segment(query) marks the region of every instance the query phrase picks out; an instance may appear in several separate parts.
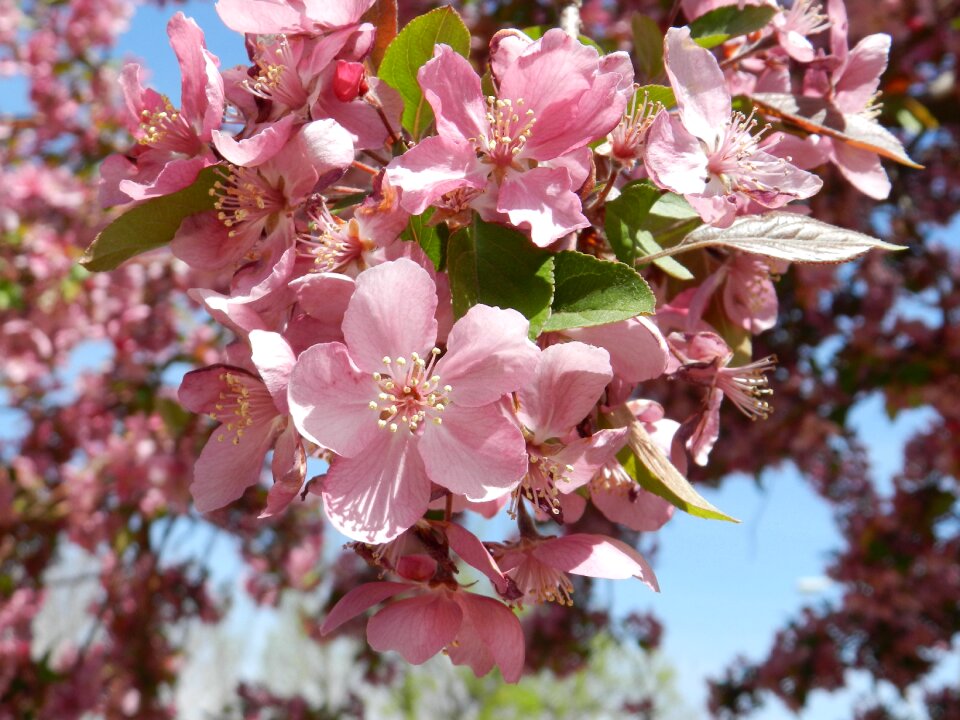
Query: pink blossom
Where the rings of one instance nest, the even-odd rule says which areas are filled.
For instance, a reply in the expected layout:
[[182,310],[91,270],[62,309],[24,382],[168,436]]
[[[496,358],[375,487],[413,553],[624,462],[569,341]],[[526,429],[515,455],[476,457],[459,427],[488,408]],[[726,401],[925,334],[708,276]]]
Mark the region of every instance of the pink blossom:
[[[666,500],[643,489],[635,479],[630,477],[618,460],[614,459],[607,463],[588,485],[591,502],[610,520],[638,532],[649,532],[657,530],[671,518],[674,512],[674,506]],[[686,457],[682,448],[673,447],[673,438],[679,426],[677,422],[664,417],[664,410],[658,403],[646,400],[634,400],[628,403],[631,411],[650,436],[653,441],[682,474],[686,474]]]
[[[852,50],[848,49],[847,38],[848,21],[844,4],[839,0],[828,0],[828,13],[831,23],[831,44],[833,56],[839,64],[830,74],[826,94],[840,112],[874,118],[880,112],[876,102],[880,79],[887,66],[891,40],[889,35],[881,33],[863,37]],[[882,200],[888,197],[891,187],[889,179],[877,153],[828,137],[821,137],[822,149],[846,179],[856,188],[871,198]],[[808,74],[805,91],[809,94],[820,94],[817,85],[822,85],[821,72],[816,70]]]
[[811,62],[815,56],[815,51],[807,36],[819,33],[829,28],[830,24],[826,16],[821,13],[822,7],[817,0],[794,0],[788,9],[781,9],[774,17],[771,22],[776,31],[778,43],[791,57],[799,62]]
[[689,382],[706,387],[707,391],[702,410],[684,422],[679,432],[685,440],[696,465],[705,465],[709,454],[719,435],[719,410],[724,396],[728,397],[743,414],[752,419],[765,418],[774,410],[765,398],[771,394],[765,373],[773,369],[777,359],[772,356],[738,367],[728,367],[735,355],[722,338],[711,332],[686,333],[671,333],[668,338],[671,349],[680,364],[675,375]]
[[518,493],[533,502],[543,512],[563,520],[557,495],[584,485],[624,445],[627,429],[600,430],[585,439],[576,432],[576,426],[592,412],[612,376],[608,354],[605,350],[578,342],[569,342],[551,346],[541,352],[533,380],[518,391],[518,416],[525,430],[529,466]]
[[472,207],[486,220],[507,222],[516,227],[529,228],[534,244],[546,246],[574,230],[588,226],[577,192],[590,173],[590,142],[605,135],[617,125],[625,107],[632,76],[619,52],[601,59],[593,48],[581,44],[555,28],[535,42],[521,41],[522,49],[502,44],[495,46],[491,61],[500,68],[498,96],[484,99],[479,78],[467,60],[445,45],[437,45],[435,56],[418,71],[418,80],[436,116],[438,136],[428,138],[391,163],[386,172],[392,183],[403,190],[401,202],[410,213],[418,214],[434,204],[450,215]]
[[[506,682],[517,682],[523,670],[524,650],[523,632],[516,616],[499,601],[469,593],[452,578],[447,558],[441,565],[431,554],[401,554],[388,566],[404,580],[368,583],[352,589],[332,608],[321,628],[321,634],[326,635],[374,605],[404,593],[414,593],[412,597],[395,601],[374,615],[367,625],[367,641],[377,651],[396,650],[410,663],[419,665],[443,650],[455,665],[469,665],[478,677],[499,666]],[[507,582],[488,552],[473,535],[461,527],[452,524],[445,527],[451,545],[462,559],[499,583]],[[403,543],[395,549],[401,553],[411,551],[416,543]]]
[[214,163],[215,159],[208,147],[214,129],[219,127],[223,115],[224,91],[216,57],[206,49],[203,33],[194,21],[177,12],[168,23],[168,35],[179,62],[182,76],[181,109],[177,111],[166,97],[141,85],[139,64],[128,64],[121,75],[129,124],[140,146],[134,151],[132,161],[120,155],[112,156],[103,164],[101,194],[103,202],[108,205],[172,193],[189,185],[203,167]]
[[181,225],[171,244],[172,253],[195,268],[211,270],[227,268],[238,262],[264,240],[260,253],[281,253],[296,242],[295,212],[317,186],[339,176],[355,157],[352,139],[346,131],[334,121],[326,119],[308,123],[294,133],[283,149],[256,167],[222,166],[221,179],[215,185],[216,211],[190,216]]
[[250,337],[254,361],[263,375],[262,379],[240,368],[220,365],[189,372],[183,379],[179,393],[180,402],[190,410],[209,414],[222,423],[214,431],[197,460],[191,489],[197,509],[202,513],[215,510],[241,497],[245,490],[259,480],[265,456],[276,445],[272,466],[275,483],[270,493],[264,515],[274,514],[287,505],[299,490],[304,478],[306,461],[301,442],[287,416],[286,382],[294,362],[293,354],[280,335],[255,330]]
[[645,164],[651,178],[661,187],[684,195],[706,222],[721,227],[729,226],[737,214],[747,214],[780,207],[793,200],[807,198],[816,193],[823,184],[819,178],[762,149],[759,136],[750,134],[757,122],[731,110],[731,98],[716,58],[691,40],[689,28],[670,28],[665,39],[665,64],[679,106],[679,118],[664,112],[660,113],[649,130]]
[[660,591],[652,569],[640,553],[622,541],[598,535],[578,533],[564,536],[548,538],[526,537],[515,543],[494,545],[492,549],[494,558],[506,576],[514,581],[526,600],[532,603],[555,602],[562,605],[572,605],[573,586],[566,573],[598,578],[617,579],[638,578],[653,590]]
[[410,260],[400,259],[361,272],[343,319],[344,342],[318,344],[301,353],[290,379],[289,402],[296,426],[305,437],[337,453],[324,480],[322,492],[328,517],[345,535],[367,543],[386,542],[414,524],[428,508],[431,482],[474,501],[487,501],[512,491],[523,476],[527,466],[524,439],[502,397],[527,383],[536,363],[536,349],[527,338],[528,322],[518,312],[477,305],[455,324],[448,337],[445,356],[434,345],[437,334],[437,289],[428,272]]

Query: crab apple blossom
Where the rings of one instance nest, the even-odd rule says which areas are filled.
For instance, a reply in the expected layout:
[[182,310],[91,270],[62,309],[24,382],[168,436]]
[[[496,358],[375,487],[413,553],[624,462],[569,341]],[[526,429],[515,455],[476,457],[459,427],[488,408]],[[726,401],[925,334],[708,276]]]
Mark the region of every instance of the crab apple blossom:
[[443,355],[435,345],[437,333],[437,292],[429,273],[410,260],[400,259],[371,268],[359,275],[343,319],[344,343],[317,344],[300,354],[291,376],[288,399],[296,426],[304,436],[335,453],[321,490],[327,515],[343,534],[363,542],[378,543],[392,539],[419,520],[429,505],[431,482],[474,501],[486,501],[510,492],[521,481],[526,469],[525,443],[518,424],[503,401],[505,395],[527,384],[536,363],[536,349],[527,338],[528,321],[515,311],[477,305],[452,326]]
[[518,416],[526,436],[529,467],[518,492],[518,498],[530,499],[543,513],[562,519],[558,495],[584,484],[621,449],[626,440],[627,429],[599,430],[587,439],[578,435],[576,428],[593,410],[613,375],[606,350],[577,342],[569,342],[551,346],[540,352],[534,378],[517,392]]
[[665,37],[665,66],[678,103],[678,117],[662,111],[648,130],[645,164],[651,178],[660,186],[683,195],[706,222],[721,227],[729,226],[738,214],[751,214],[781,207],[795,199],[809,198],[821,188],[822,182],[819,178],[768,152],[758,135],[752,133],[756,123],[753,117],[732,111],[731,98],[718,63],[712,54],[694,43],[688,28],[670,28]]
[[169,194],[191,184],[201,169],[216,161],[208,145],[223,116],[224,96],[223,81],[218,69],[219,60],[206,49],[203,32],[195,22],[178,11],[168,24],[167,31],[180,66],[182,79],[180,111],[175,109],[168,98],[141,85],[139,64],[127,64],[121,76],[129,124],[139,144],[131,159],[118,154],[110,156],[105,162],[101,171],[101,197],[105,206]]
[[[480,79],[467,60],[445,45],[437,45],[434,57],[418,71],[418,81],[437,118],[437,135],[425,139],[391,163],[386,173],[392,184],[402,190],[401,204],[414,215],[432,205],[453,216],[472,207],[486,220],[503,220],[517,227],[528,228],[534,244],[543,247],[588,224],[576,192],[590,174],[590,142],[605,135],[619,123],[627,101],[626,88],[631,88],[632,76],[629,61],[618,52],[602,58],[593,50],[554,28],[510,56],[498,73],[498,95],[484,98]],[[506,53],[499,44],[493,48],[491,62],[499,65],[498,51]]]
[[556,602],[561,605],[573,605],[573,587],[566,574],[571,573],[595,578],[624,579],[635,577],[655,591],[660,590],[650,565],[637,551],[621,541],[597,535],[575,533],[555,538],[523,537],[518,542],[494,546],[492,551],[493,557],[506,576],[514,581],[523,594],[523,598],[531,603]]

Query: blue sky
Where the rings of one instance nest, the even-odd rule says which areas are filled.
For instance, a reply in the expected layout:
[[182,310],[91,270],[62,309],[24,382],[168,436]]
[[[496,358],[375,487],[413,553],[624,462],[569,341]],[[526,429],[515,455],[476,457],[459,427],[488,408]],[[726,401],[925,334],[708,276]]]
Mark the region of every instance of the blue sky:
[[[760,488],[748,477],[731,478],[720,491],[704,490],[707,500],[743,522],[739,525],[698,519],[679,513],[661,532],[657,571],[662,590],[657,596],[638,583],[618,582],[601,589],[600,599],[608,601],[618,615],[636,609],[653,611],[666,622],[665,652],[678,671],[679,689],[692,708],[699,708],[705,695],[703,678],[717,675],[738,653],[759,659],[769,647],[774,633],[805,604],[831,596],[829,587],[812,594],[801,592],[801,585],[813,586],[840,540],[827,505],[815,496],[792,468],[786,467],[764,474]],[[120,45],[121,54],[131,59],[139,57],[150,71],[149,83],[176,101],[179,94],[179,71],[165,34],[166,19],[179,7],[206,31],[208,45],[226,67],[246,61],[241,37],[224,29],[210,3],[188,2],[180,6],[140,7]],[[902,414],[892,423],[883,411],[882,401],[876,396],[867,398],[854,413],[854,425],[866,441],[883,487],[899,467],[903,438],[929,422],[931,414],[923,409]],[[850,696],[835,698],[815,693],[811,708],[800,717],[822,719],[850,717]],[[756,717],[768,720],[797,717],[775,703]],[[95,348],[86,350],[78,362],[91,369],[104,360]],[[11,81],[3,82],[0,91],[15,88]],[[862,681],[853,682],[863,692]]]

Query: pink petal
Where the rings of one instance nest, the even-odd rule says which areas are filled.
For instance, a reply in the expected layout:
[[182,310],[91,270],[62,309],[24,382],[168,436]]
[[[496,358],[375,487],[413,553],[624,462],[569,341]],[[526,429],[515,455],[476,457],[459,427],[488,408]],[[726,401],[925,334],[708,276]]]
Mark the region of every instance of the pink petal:
[[472,143],[450,139],[440,136],[433,136],[425,139],[389,164],[386,173],[389,182],[402,191],[400,202],[404,209],[413,214],[419,214],[446,193],[461,188],[482,188],[486,186],[489,169],[480,162]]
[[708,146],[715,148],[717,140],[731,116],[731,100],[723,74],[715,57],[707,50],[697,45],[691,38],[689,28],[669,28],[664,41],[666,70],[676,97],[684,127],[696,137],[707,142]]
[[327,0],[302,0],[306,17],[311,21],[326,30],[346,27],[358,23],[365,12],[374,4],[374,0],[338,0],[334,2]]
[[870,104],[879,86],[880,78],[887,66],[891,40],[890,36],[884,33],[866,36],[850,51],[845,68],[835,87],[835,104],[844,113],[859,113]]
[[569,480],[557,486],[561,493],[569,493],[591,481],[605,465],[613,460],[626,443],[629,432],[629,428],[601,429],[588,438],[580,438],[568,444],[562,451],[550,459],[562,466],[569,465],[574,468],[564,476]]
[[468,142],[490,133],[486,116],[487,111],[480,85],[480,78],[466,59],[446,45],[435,45],[434,57],[421,67],[417,74],[419,83],[435,114],[438,134],[456,141]]
[[499,666],[505,682],[514,683],[520,679],[524,667],[525,645],[523,631],[519,621],[512,611],[497,600],[460,591],[457,596],[464,617],[456,638],[456,644],[448,648],[448,655],[455,665],[468,665],[477,677],[485,675],[495,666]]
[[643,489],[638,484],[629,488],[619,485],[607,488],[600,484],[593,484],[590,490],[592,502],[608,519],[637,532],[652,532],[663,526],[673,515],[674,507],[671,503]]
[[188,216],[181,223],[170,244],[171,252],[193,268],[212,271],[221,270],[232,266],[239,261],[252,245],[249,238],[242,236],[231,236],[229,228],[219,221],[215,211],[208,211]]
[[507,581],[491,554],[476,536],[465,528],[455,523],[451,522],[445,526],[445,532],[449,545],[460,558],[486,576],[502,595],[507,589]]
[[395,434],[383,429],[364,445],[363,452],[352,458],[334,458],[323,482],[322,493],[326,514],[334,526],[343,534],[357,541],[373,544],[387,543],[415,524],[427,510],[430,497],[430,481],[417,452],[415,439],[404,430]]
[[833,149],[833,159],[841,173],[852,185],[867,196],[877,200],[883,200],[888,197],[891,189],[891,184],[877,154],[860,148],[853,147],[840,141],[831,141]]
[[504,29],[494,34],[490,41],[489,55],[490,59],[490,69],[499,86],[508,69],[534,41],[519,30],[513,29]]
[[277,439],[272,460],[272,470],[274,482],[268,493],[266,507],[257,518],[267,518],[281,513],[300,493],[306,475],[306,455],[301,440],[292,423],[287,422],[286,426]]
[[519,389],[531,379],[535,371],[538,355],[536,347],[528,338],[529,322],[518,311],[481,305],[475,305],[455,323],[447,339],[447,352],[436,365],[436,374],[440,376],[442,385],[450,385],[453,389],[449,395],[450,399],[459,406],[478,406],[494,402],[506,393]]
[[426,357],[436,341],[437,327],[435,313],[438,302],[435,285],[428,272],[411,260],[403,258],[367,269],[359,275],[343,321],[343,333],[352,358],[360,368],[370,373],[384,370],[384,357],[394,360],[401,358],[411,361],[409,355],[414,351]]
[[570,342],[551,346],[541,352],[534,379],[518,391],[520,410],[518,414],[521,423],[534,432],[534,442],[538,444],[552,438],[564,438],[592,410],[612,376],[608,353],[603,349],[577,342]]
[[[387,137],[387,132],[382,120],[374,108],[362,99],[346,102],[341,101],[331,94],[330,96],[321,96],[312,109],[313,117],[326,117],[335,121],[348,132],[356,149],[376,149],[382,147]],[[399,121],[392,125],[399,128]]]
[[355,281],[351,278],[343,275],[331,273],[311,273],[291,281],[290,286],[296,290],[298,303],[303,311],[312,317],[322,322],[324,326],[329,328],[330,339],[342,339],[341,327],[345,313],[356,287]]
[[755,256],[739,255],[734,261],[723,288],[722,300],[725,313],[733,323],[753,334],[758,334],[773,327],[777,322],[778,304],[776,290],[770,277],[770,270],[763,260]]
[[338,123],[331,119],[321,119],[306,124],[295,134],[280,153],[271,159],[271,163],[276,163],[285,180],[284,192],[287,198],[296,199],[302,198],[312,191],[319,177],[331,172],[341,171],[350,166],[354,159],[355,153],[352,135]]
[[237,369],[222,364],[218,364],[188,372],[184,375],[178,393],[178,400],[185,408],[195,413],[214,414],[224,387],[221,377],[225,370],[235,371]]
[[524,172],[510,173],[501,185],[497,200],[496,210],[507,215],[512,226],[529,228],[532,242],[540,247],[545,247],[575,230],[589,226],[589,222],[582,212],[582,203],[573,186],[569,174],[565,168],[538,167]]
[[327,615],[320,629],[321,635],[326,635],[373,606],[400,593],[408,591],[416,587],[406,583],[402,583],[382,581],[378,582],[365,583],[349,590],[336,604]]
[[255,329],[263,330],[267,327],[259,315],[249,304],[242,302],[236,302],[231,298],[211,290],[199,289],[191,289],[187,294],[193,299],[201,303],[213,319],[231,330],[240,337],[244,337],[251,331]]
[[655,590],[659,591],[654,573],[644,558],[633,548],[618,540],[598,535],[578,533],[548,540],[539,545],[532,553],[537,559],[557,569],[570,573],[600,578],[617,579],[638,578]]
[[500,405],[491,404],[473,408],[453,404],[444,412],[442,425],[429,424],[425,429],[419,443],[419,451],[430,479],[435,483],[473,501],[487,501],[506,494],[516,487],[526,472],[528,464],[523,436],[520,430]]
[[181,101],[181,111],[202,140],[208,142],[212,130],[220,125],[223,113],[224,99],[224,84],[218,69],[219,60],[206,49],[203,32],[192,18],[186,18],[182,12],[177,12],[168,23],[167,31],[171,44],[179,62],[182,76]]
[[247,429],[234,444],[235,435],[223,425],[217,427],[204,447],[194,467],[194,478],[190,488],[196,509],[203,514],[218,509],[241,497],[247,488],[257,483],[260,478],[265,457],[276,435],[269,426],[254,424]]
[[215,8],[223,23],[229,28],[240,33],[263,34],[267,35],[285,33],[294,34],[301,31],[300,13],[288,3],[281,0],[218,0]]
[[202,169],[212,164],[212,159],[208,157],[200,157],[168,159],[157,176],[146,182],[142,174],[137,175],[141,181],[130,179],[121,180],[118,184],[118,190],[133,200],[141,200],[168,195],[185,188],[193,183]]
[[500,87],[499,97],[517,102],[522,98],[524,108],[531,110],[536,120],[523,154],[538,160],[548,160],[582,146],[614,129],[621,117],[626,103],[625,95],[616,91],[622,79],[619,71],[601,72],[599,57],[595,49],[580,43],[559,29],[552,29],[526,49],[505,72]]
[[645,166],[653,181],[660,187],[681,194],[698,193],[704,190],[708,175],[707,170],[708,159],[696,137],[690,133],[678,119],[662,110],[655,119],[648,132],[646,154],[644,160]]
[[665,371],[669,351],[663,335],[652,321],[644,317],[636,317],[627,320],[611,324],[566,330],[563,334],[567,337],[604,348],[609,354],[610,363],[614,374],[630,383],[635,383],[657,378]]
[[262,127],[252,136],[238,140],[234,139],[229,133],[214,130],[212,134],[213,143],[221,155],[229,162],[237,166],[254,167],[266,161],[283,148],[288,141],[296,119],[293,114],[285,116],[276,122]]
[[376,651],[396,650],[411,664],[421,664],[448,646],[452,644],[463,620],[463,613],[459,605],[444,593],[430,592],[420,596],[398,601],[381,610],[367,624],[367,638],[370,645]]
[[252,352],[252,361],[257,368],[280,413],[286,414],[288,410],[287,393],[288,381],[296,360],[295,355],[286,341],[279,333],[256,330],[252,330],[248,336]]
[[353,364],[345,346],[339,343],[326,343],[313,346],[301,353],[290,375],[288,393],[289,411],[299,431],[308,439],[341,455],[351,457],[360,453],[381,433],[377,425],[378,415],[369,408],[369,402],[377,397],[377,387],[370,376],[362,372]]

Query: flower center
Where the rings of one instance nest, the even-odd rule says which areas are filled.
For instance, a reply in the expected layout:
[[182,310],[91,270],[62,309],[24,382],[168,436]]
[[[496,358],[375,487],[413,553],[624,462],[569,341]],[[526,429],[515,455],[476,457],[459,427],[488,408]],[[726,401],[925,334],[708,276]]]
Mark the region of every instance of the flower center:
[[440,349],[433,348],[428,361],[415,352],[409,358],[401,357],[396,358],[384,357],[383,362],[386,367],[384,372],[373,373],[372,377],[378,391],[377,399],[369,402],[370,409],[376,412],[378,427],[397,433],[401,425],[406,426],[410,433],[416,433],[422,424],[428,420],[439,426],[442,422],[442,414],[449,401],[449,396],[453,389],[450,385],[440,386],[440,376],[432,374]]
[[555,602],[561,605],[573,606],[572,595],[574,591],[574,587],[565,573],[538,560],[527,553],[523,553],[524,558],[510,574],[519,588],[523,591],[525,596],[532,596],[537,603],[550,602]]
[[311,211],[308,233],[298,236],[302,243],[306,246],[308,254],[314,257],[317,272],[332,272],[340,269],[361,258],[364,250],[368,248],[361,237],[359,225],[355,219],[344,220],[333,215],[323,206],[319,211]]
[[276,103],[293,110],[303,107],[307,101],[307,93],[298,74],[295,54],[285,35],[280,35],[273,44],[268,45],[262,41],[258,43],[254,61],[258,71],[256,76],[243,82],[243,86],[256,97]]
[[250,387],[248,383],[259,383],[255,380],[235,373],[225,372],[218,377],[226,387],[219,394],[218,402],[214,405],[216,412],[210,413],[211,417],[222,422],[216,437],[219,443],[229,438],[234,445],[238,445],[246,429],[254,424],[257,416],[265,417],[276,413],[272,400],[262,387]]
[[765,419],[773,412],[773,407],[765,398],[773,394],[773,390],[768,387],[768,379],[764,373],[772,370],[777,362],[776,357],[772,355],[744,366],[735,368],[725,367],[717,370],[716,385],[736,406],[739,410],[752,420]]
[[215,206],[218,218],[230,230],[229,235],[233,238],[237,233],[236,226],[242,223],[265,223],[272,214],[282,211],[286,203],[281,192],[272,186],[254,169],[229,165],[225,168],[217,168],[223,181],[218,180],[210,190],[210,195],[216,197]]
[[541,511],[562,521],[562,511],[560,506],[558,484],[569,481],[568,473],[573,471],[573,466],[556,462],[550,457],[551,453],[538,446],[528,444],[527,449],[529,461],[528,471],[513,496],[510,513],[515,516],[517,502],[521,495],[534,503]]
[[821,4],[812,0],[794,0],[790,9],[785,12],[785,26],[787,30],[796,32],[805,36],[819,33],[829,28],[831,24],[826,16],[821,11]]
[[509,166],[521,153],[531,134],[536,120],[532,109],[523,110],[524,99],[499,99],[493,96],[487,96],[488,110],[486,116],[489,128],[489,136],[483,136],[476,140],[478,151],[487,155],[497,166],[504,167]]
[[152,109],[146,108],[141,110],[139,127],[141,132],[138,142],[142,145],[146,145],[175,152],[182,152],[186,154],[193,154],[197,149],[198,141],[194,132],[182,115],[174,108],[166,96],[161,96],[163,104]]
[[611,133],[610,138],[612,153],[621,163],[639,159],[642,155],[646,132],[664,106],[659,102],[651,102],[646,91],[641,102],[638,95],[635,95],[619,124]]

